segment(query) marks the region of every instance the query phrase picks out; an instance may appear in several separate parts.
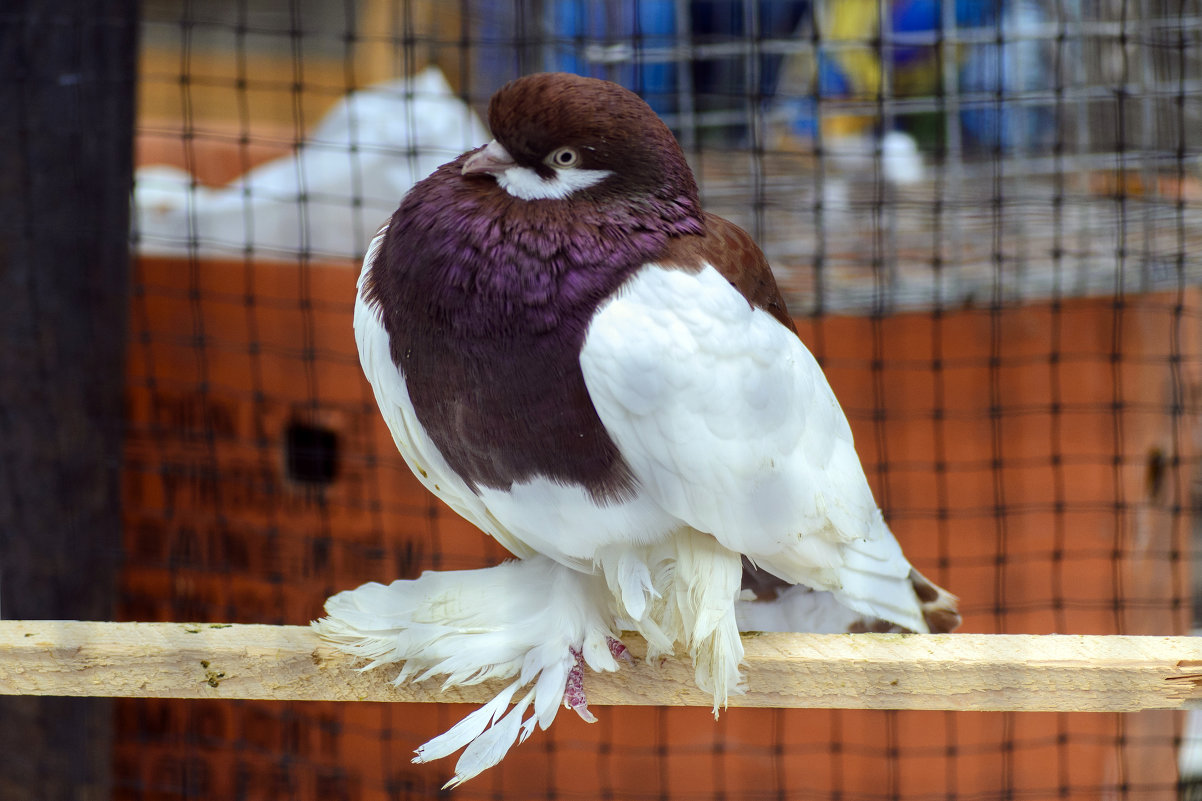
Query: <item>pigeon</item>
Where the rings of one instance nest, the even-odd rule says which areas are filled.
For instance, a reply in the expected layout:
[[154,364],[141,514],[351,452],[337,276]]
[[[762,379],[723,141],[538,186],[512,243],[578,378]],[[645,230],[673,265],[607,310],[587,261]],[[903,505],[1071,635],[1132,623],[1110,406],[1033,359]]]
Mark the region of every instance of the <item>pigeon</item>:
[[445,687],[499,679],[510,680],[493,700],[417,750],[417,763],[444,757],[463,748],[451,786],[499,762],[515,743],[550,725],[562,703],[590,721],[584,671],[616,671],[630,657],[620,639],[624,631],[644,636],[649,660],[688,654],[698,687],[713,696],[715,714],[743,688],[741,631],[949,631],[959,624],[956,598],[910,566],[879,511],[854,448],[851,429],[817,362],[801,342],[764,256],[746,232],[701,208],[697,183],[670,130],[637,95],[614,83],[562,73],[541,73],[510,81],[492,97],[487,114],[493,140],[437,169],[413,187],[370,245],[358,283],[353,325],[362,366],[401,454],[423,485],[516,557],[484,570],[426,572],[416,579],[365,585],[329,598],[317,632],[371,667],[402,662],[396,682],[441,677]]

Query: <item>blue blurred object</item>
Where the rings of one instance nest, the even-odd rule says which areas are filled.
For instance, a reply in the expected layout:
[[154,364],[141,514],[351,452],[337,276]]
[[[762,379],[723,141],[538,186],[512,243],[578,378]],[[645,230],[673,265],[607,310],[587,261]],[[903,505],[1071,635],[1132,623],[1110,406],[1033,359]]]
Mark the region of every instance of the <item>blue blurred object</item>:
[[[476,92],[486,97],[507,81],[527,73],[539,71],[562,71],[612,80],[639,93],[661,115],[677,110],[679,63],[665,54],[679,43],[673,0],[618,0],[610,3],[596,0],[554,0],[550,2],[469,0],[471,23],[478,41],[474,48]],[[654,60],[644,60],[643,53],[659,49],[660,53]]]
[[473,37],[471,74],[463,89],[483,107],[494,92],[507,82],[531,71],[537,71],[540,67],[536,65],[529,44],[532,32],[528,30],[529,16],[526,12],[527,0],[514,0],[510,2],[496,2],[492,0],[466,0],[464,8]]
[[672,0],[631,0],[601,3],[582,0],[557,0],[546,7],[546,27],[554,37],[545,54],[545,68],[612,80],[637,92],[661,115],[676,111],[677,64],[663,57],[654,61],[643,61],[642,54],[647,50],[667,50],[676,44],[675,8]]
[[[693,0],[689,5],[693,38],[701,44],[754,37],[758,39],[788,39],[795,35],[801,21],[809,15],[811,3],[806,0],[757,0],[752,18],[750,5],[742,0]],[[762,99],[771,98],[775,93],[783,62],[782,55],[760,55],[758,66],[758,82],[751,87],[748,65],[742,55],[723,59],[697,59],[693,65],[694,86],[699,94],[726,95],[742,103],[752,92]]]
[[[1055,121],[1049,108],[1009,100],[1013,94],[1052,88],[1056,79],[1047,41],[1021,38],[1048,20],[1043,6],[1034,0],[955,0],[956,31],[997,32],[993,42],[958,45],[958,93],[993,96],[974,99],[960,113],[959,121],[967,148],[1006,151],[1038,149],[1050,142]],[[824,0],[827,42],[835,31],[844,41],[862,43],[863,47],[819,48],[815,93],[822,98],[856,97],[862,99],[875,98],[885,71],[881,62],[882,49],[873,47],[879,40],[877,5],[841,0]],[[906,34],[937,34],[943,27],[943,1],[939,0],[895,0],[889,7],[890,34],[902,40],[889,48],[890,93],[894,98],[938,94],[942,83],[937,44],[923,45],[907,43]],[[795,113],[792,129],[803,137],[815,135],[814,102],[790,104]]]
[[[927,32],[938,30],[941,26],[942,9],[939,0],[915,0],[911,2],[896,2],[891,5],[891,28],[894,33]],[[895,68],[905,69],[911,65],[923,63],[931,57],[931,49],[926,47],[895,45],[893,52],[893,64]],[[976,3],[977,7],[991,5],[988,3]]]
[[989,22],[1000,34],[997,42],[974,45],[967,49],[959,70],[959,92],[964,93],[991,93],[994,99],[961,111],[960,120],[966,140],[983,149],[1008,153],[1044,149],[1053,142],[1055,119],[1050,105],[1021,104],[1010,98],[1017,93],[1053,89],[1057,78],[1048,41],[1022,38],[1047,21],[1042,4],[1030,0],[1014,0],[1003,4],[1001,18]]
[[[467,0],[476,37],[473,97],[487,97],[509,79],[538,70],[558,70],[611,79],[640,93],[659,114],[669,116],[680,110],[681,77],[692,82],[692,108],[699,112],[744,112],[750,103],[775,102],[789,111],[792,132],[807,138],[816,135],[817,98],[876,98],[884,75],[891,76],[890,97],[934,96],[944,89],[936,34],[942,30],[945,2],[954,2],[957,31],[985,32],[990,41],[956,45],[958,94],[977,95],[966,99],[958,119],[966,149],[1007,152],[1036,150],[1049,144],[1055,125],[1050,106],[1013,101],[1014,94],[1053,88],[1056,78],[1048,40],[1021,39],[1049,16],[1040,0],[892,0],[886,21],[895,41],[888,47],[888,70],[883,69],[878,2],[819,0],[822,22],[810,97],[795,89],[793,97],[776,97],[785,57],[762,53],[754,63],[744,52],[694,57],[689,64],[675,58],[673,48],[690,42],[700,45],[793,37],[815,12],[808,0],[689,0],[687,9],[691,31],[678,30],[678,3],[671,0],[515,0],[507,3]],[[852,133],[881,125],[877,119],[827,114],[831,134]],[[713,134],[730,143],[746,139],[747,126],[734,123]],[[915,43],[909,34],[929,34],[930,44]],[[1062,13],[1071,13],[1078,0],[1062,0]],[[895,122],[903,128],[912,121],[902,117]],[[951,121],[938,120],[939,129]]]
[[[543,29],[550,37],[544,50],[542,68],[607,78],[637,91],[660,115],[670,115],[680,110],[679,100],[681,69],[687,70],[694,94],[692,107],[700,111],[745,111],[749,98],[767,99],[773,95],[784,58],[779,55],[761,55],[758,64],[758,79],[753,80],[745,54],[696,59],[687,64],[671,58],[672,48],[690,42],[701,44],[792,36],[811,5],[807,0],[757,0],[755,7],[740,0],[692,0],[687,7],[690,29],[687,33],[678,30],[677,3],[672,0],[622,0],[613,3],[594,0],[556,0],[544,6]],[[727,125],[726,139],[745,139],[746,125]],[[642,57],[647,52],[655,55],[650,61]]]

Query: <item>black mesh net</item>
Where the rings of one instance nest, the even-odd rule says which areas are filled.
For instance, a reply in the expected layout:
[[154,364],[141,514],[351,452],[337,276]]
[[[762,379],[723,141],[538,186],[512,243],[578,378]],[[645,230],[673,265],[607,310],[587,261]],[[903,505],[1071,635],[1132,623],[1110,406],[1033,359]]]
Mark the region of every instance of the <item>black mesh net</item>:
[[[773,265],[804,340],[821,362],[853,426],[861,458],[884,513],[915,567],[962,598],[963,631],[989,633],[1186,634],[1195,618],[1191,578],[1202,344],[1202,177],[1202,7],[1197,2],[872,0],[410,1],[144,0],[139,57],[133,238],[119,619],[303,624],[318,616],[327,595],[365,583],[498,563],[506,553],[423,491],[398,455],[359,368],[350,326],[356,276],[367,243],[412,181],[488,136],[479,118],[495,88],[526,71],[563,70],[613,79],[639,92],[672,127],[697,173],[706,207],[752,231]],[[460,798],[727,799],[1142,799],[1188,797],[1202,763],[1178,713],[979,713],[729,709],[716,723],[706,709],[600,708],[595,726],[562,716],[493,769],[453,792]],[[467,713],[459,706],[124,700],[116,702],[113,796],[123,799],[412,799],[438,796],[450,765],[410,765],[411,750]]]

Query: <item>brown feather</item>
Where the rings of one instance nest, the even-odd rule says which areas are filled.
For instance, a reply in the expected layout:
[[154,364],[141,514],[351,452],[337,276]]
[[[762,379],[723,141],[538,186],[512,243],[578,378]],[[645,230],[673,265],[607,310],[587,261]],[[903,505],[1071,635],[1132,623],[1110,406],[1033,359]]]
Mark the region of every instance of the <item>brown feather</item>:
[[663,266],[692,271],[700,270],[705,263],[713,266],[754,307],[766,311],[796,335],[796,328],[765,256],[748,233],[730,221],[705,211],[702,215],[706,233],[701,236],[680,237],[672,240],[660,262]]

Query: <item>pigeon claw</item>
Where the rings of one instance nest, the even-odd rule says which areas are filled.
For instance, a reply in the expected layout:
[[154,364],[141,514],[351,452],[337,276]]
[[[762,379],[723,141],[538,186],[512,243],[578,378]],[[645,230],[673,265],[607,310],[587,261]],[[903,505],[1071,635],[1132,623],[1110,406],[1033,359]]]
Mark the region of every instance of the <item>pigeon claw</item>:
[[563,702],[565,706],[575,711],[580,718],[588,723],[595,723],[598,719],[589,711],[583,685],[584,673],[584,662],[581,650],[576,648],[571,649],[575,662],[568,675],[566,682]]
[[613,637],[607,636],[607,643],[611,654],[614,658],[627,664],[634,664],[634,659],[624,644],[619,640]]

